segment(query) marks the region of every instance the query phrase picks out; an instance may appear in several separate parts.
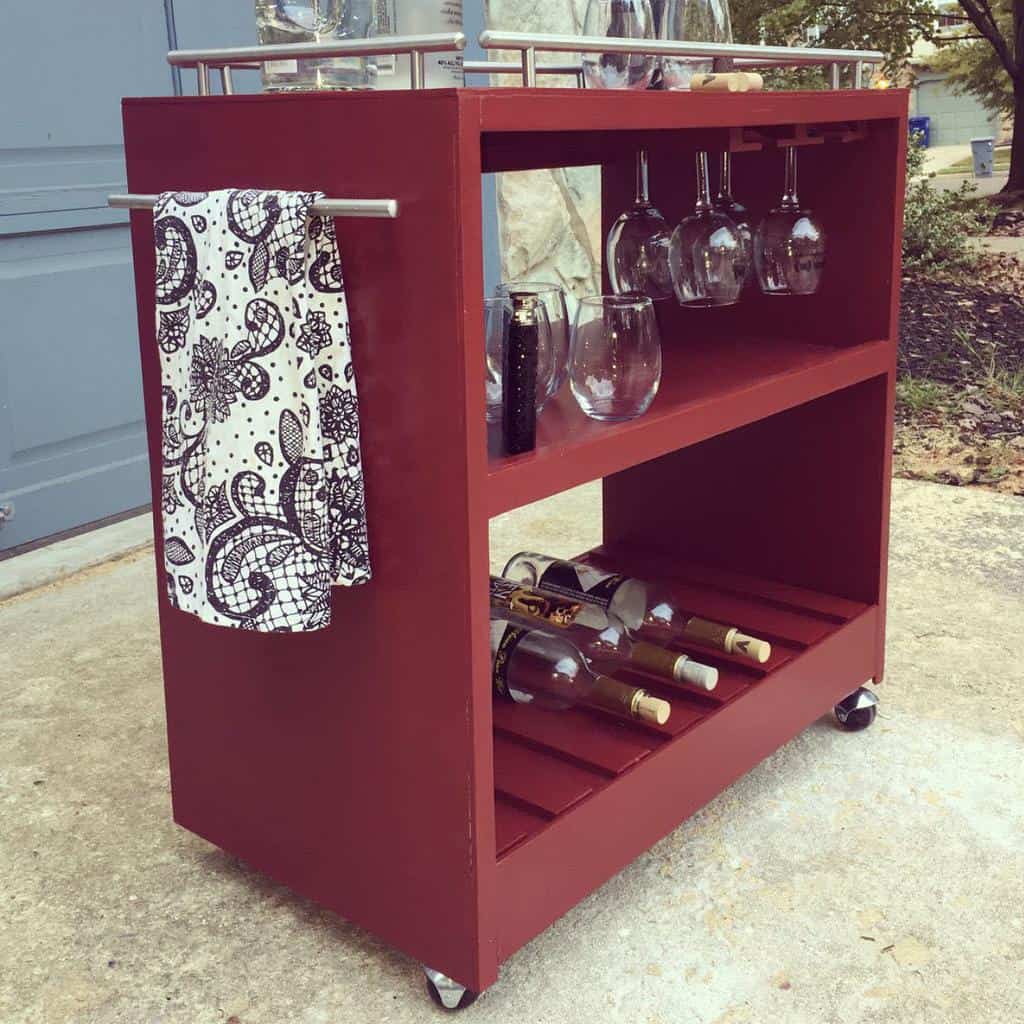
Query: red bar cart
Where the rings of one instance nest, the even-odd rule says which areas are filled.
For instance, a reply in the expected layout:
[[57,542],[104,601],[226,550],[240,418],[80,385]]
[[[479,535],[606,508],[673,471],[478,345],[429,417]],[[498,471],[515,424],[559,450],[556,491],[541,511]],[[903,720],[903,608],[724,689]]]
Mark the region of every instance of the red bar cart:
[[[159,602],[175,821],[428,965],[435,984],[477,994],[493,983],[504,960],[759,761],[845,699],[849,725],[867,721],[861,683],[882,678],[891,443],[907,99],[899,90],[702,95],[510,88],[353,94],[308,94],[125,100],[128,187],[135,193],[234,187],[317,189],[329,196],[398,199],[397,220],[338,219],[359,384],[373,579],[366,587],[334,591],[333,626],[319,634],[267,636],[210,627]],[[659,304],[665,363],[662,388],[647,416],[619,426],[587,421],[567,393],[543,412],[536,451],[510,459],[488,453],[483,381],[481,173],[600,163],[605,231],[632,198],[636,150],[648,149],[654,194],[671,223],[692,208],[694,152],[734,149],[734,190],[756,214],[773,205],[783,176],[780,142],[801,144],[801,191],[830,231],[829,266],[818,295],[788,299],[751,294],[729,309],[694,310]],[[696,614],[736,624],[773,642],[774,654],[763,666],[721,656],[718,689],[691,693],[643,680],[674,709],[666,726],[628,722],[594,709],[553,714],[491,703],[487,592],[489,518],[593,479],[603,478],[604,544],[589,556],[629,574],[673,582]],[[159,509],[161,396],[154,318],[154,239],[150,213],[131,216],[155,508]]]

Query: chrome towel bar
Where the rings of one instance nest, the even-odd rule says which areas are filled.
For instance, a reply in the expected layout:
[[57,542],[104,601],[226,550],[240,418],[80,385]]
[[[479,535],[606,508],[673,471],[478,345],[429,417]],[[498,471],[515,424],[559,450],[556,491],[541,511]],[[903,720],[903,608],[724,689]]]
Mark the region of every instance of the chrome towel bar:
[[[399,211],[399,202],[394,199],[325,199],[313,204],[312,212],[320,216],[392,219],[397,218]],[[137,209],[153,209],[159,196],[142,194],[117,194],[108,196],[108,205],[114,208]]]

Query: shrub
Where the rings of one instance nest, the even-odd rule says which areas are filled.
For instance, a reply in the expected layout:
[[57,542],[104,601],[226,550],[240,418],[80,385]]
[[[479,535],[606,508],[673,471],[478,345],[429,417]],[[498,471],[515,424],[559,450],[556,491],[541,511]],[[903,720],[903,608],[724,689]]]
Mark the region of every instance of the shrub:
[[956,191],[942,191],[933,187],[931,177],[923,174],[924,150],[918,138],[912,137],[908,150],[903,247],[904,269],[912,271],[936,271],[968,269],[977,264],[978,252],[970,243],[971,235],[978,231],[978,216],[974,199],[975,185],[965,181]]

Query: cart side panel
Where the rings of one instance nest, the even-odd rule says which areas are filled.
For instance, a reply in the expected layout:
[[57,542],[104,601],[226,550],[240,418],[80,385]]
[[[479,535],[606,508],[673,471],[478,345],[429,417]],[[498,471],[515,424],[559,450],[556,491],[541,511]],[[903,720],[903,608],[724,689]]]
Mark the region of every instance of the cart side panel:
[[[159,601],[174,815],[180,824],[411,955],[479,990],[496,980],[494,944],[482,948],[479,931],[480,870],[493,872],[493,822],[475,819],[491,799],[492,780],[478,775],[488,764],[475,753],[473,727],[480,715],[471,647],[471,581],[486,570],[486,519],[470,514],[470,493],[482,490],[483,461],[467,458],[467,364],[482,364],[479,335],[463,338],[466,320],[460,285],[466,232],[479,234],[479,221],[460,225],[457,98],[453,91],[429,94],[265,96],[125,102],[129,188],[139,193],[238,186],[317,189],[332,197],[396,197],[402,205],[397,221],[343,219],[336,222],[344,265],[360,399],[373,580],[363,588],[334,590],[332,626],[318,634],[260,635],[208,626],[168,607],[158,546]],[[155,509],[159,507],[160,376],[154,328],[152,217],[141,211],[131,215]],[[480,843],[491,841],[481,866]]]

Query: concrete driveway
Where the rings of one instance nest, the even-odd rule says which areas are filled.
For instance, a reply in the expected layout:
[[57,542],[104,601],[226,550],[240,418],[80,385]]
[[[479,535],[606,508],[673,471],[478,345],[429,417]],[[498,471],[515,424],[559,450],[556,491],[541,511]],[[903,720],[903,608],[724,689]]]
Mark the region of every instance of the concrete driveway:
[[[813,725],[512,958],[495,987],[461,1018],[482,1024],[869,1024],[982,1024],[1024,1021],[1024,667],[1024,500],[898,480],[894,496],[889,663],[879,719],[868,733],[844,735],[827,718]],[[295,897],[170,822],[152,556],[144,551],[0,604],[0,880],[0,1020],[7,1024],[379,1024],[441,1019],[424,994],[419,966],[333,915]],[[597,490],[587,487],[496,521],[491,536],[495,563],[526,543],[566,554],[598,540]]]

